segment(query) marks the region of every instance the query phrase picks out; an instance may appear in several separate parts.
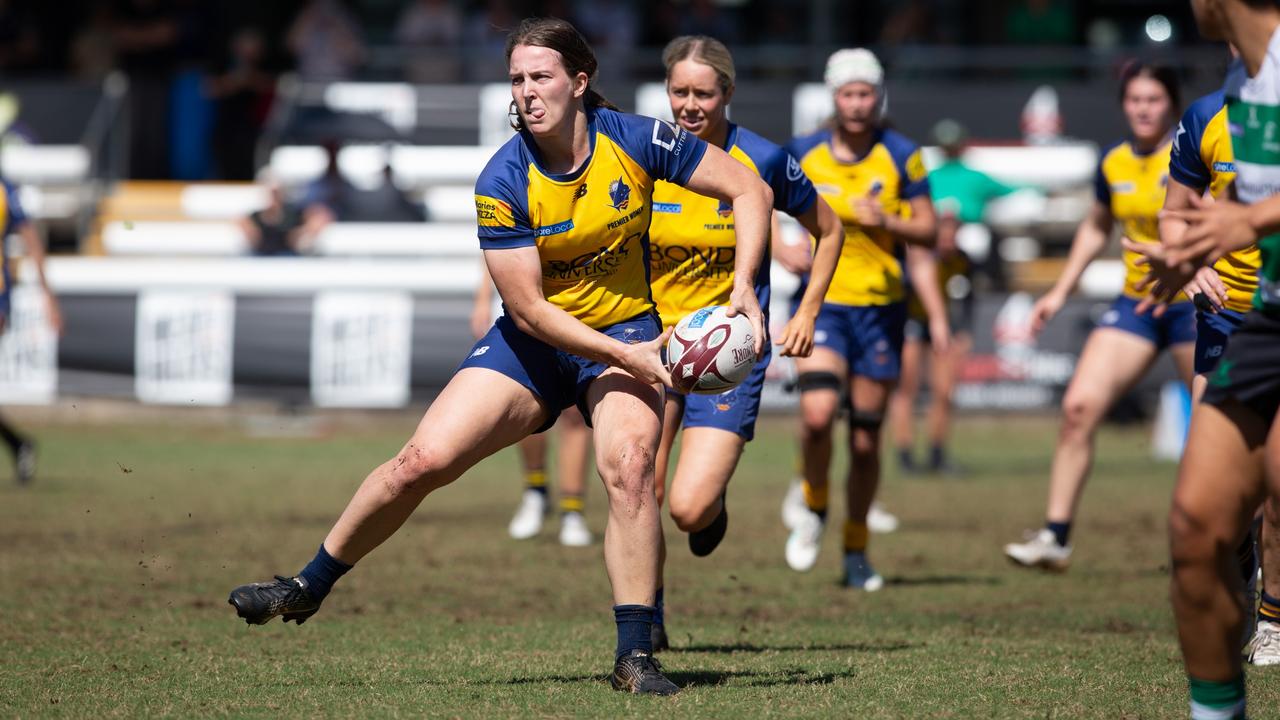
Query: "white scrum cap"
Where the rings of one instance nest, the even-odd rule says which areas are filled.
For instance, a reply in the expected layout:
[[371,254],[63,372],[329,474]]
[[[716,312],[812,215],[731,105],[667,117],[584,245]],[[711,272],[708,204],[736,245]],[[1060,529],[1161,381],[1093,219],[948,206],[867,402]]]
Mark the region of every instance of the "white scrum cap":
[[832,54],[827,62],[824,75],[824,83],[833,91],[848,83],[855,82],[864,82],[879,88],[883,85],[884,73],[881,64],[872,52],[863,48],[841,49]]

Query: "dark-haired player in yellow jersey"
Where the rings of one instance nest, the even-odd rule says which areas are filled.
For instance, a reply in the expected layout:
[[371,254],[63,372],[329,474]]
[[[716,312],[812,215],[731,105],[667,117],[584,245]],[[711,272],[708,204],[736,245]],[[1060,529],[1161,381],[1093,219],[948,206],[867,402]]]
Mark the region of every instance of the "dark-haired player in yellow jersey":
[[[727,109],[735,88],[735,64],[726,46],[706,36],[683,36],[671,41],[663,52],[668,95],[673,115],[680,127],[719,148],[760,176],[773,188],[774,209],[795,216],[818,241],[810,284],[799,309],[775,342],[784,356],[807,356],[812,348],[814,324],[838,260],[844,235],[839,219],[819,196],[794,159],[782,148],[728,120]],[[725,491],[747,441],[752,440],[770,354],[766,354],[743,383],[725,393],[707,395],[667,392],[662,442],[657,459],[656,483],[661,504],[668,463],[676,435],[683,428],[681,449],[666,495],[675,524],[688,534],[689,549],[697,556],[708,556],[725,536],[728,520]],[[706,306],[726,304],[734,285],[735,229],[732,206],[665,181],[655,187],[653,220],[650,229],[650,272],[654,296],[664,327],[673,327],[686,315]],[[770,295],[769,260],[767,254],[755,281],[756,295],[767,316]],[[664,588],[660,583],[654,625],[654,650],[665,647]]]
[[[1145,374],[1163,350],[1168,349],[1184,382],[1190,384],[1196,331],[1193,305],[1184,295],[1159,317],[1137,311],[1144,294],[1141,283],[1146,273],[1138,252],[1125,249],[1126,282],[1122,296],[1117,298],[1087,339],[1062,403],[1062,423],[1052,466],[1044,526],[1021,542],[1005,545],[1004,554],[1017,565],[1063,571],[1069,566],[1072,549],[1068,537],[1093,459],[1093,439],[1098,426],[1115,401]],[[1037,302],[1032,312],[1032,330],[1038,334],[1063,306],[1087,266],[1107,247],[1112,226],[1118,221],[1131,241],[1159,245],[1158,216],[1165,200],[1172,132],[1179,115],[1179,89],[1172,69],[1133,63],[1121,74],[1120,99],[1131,137],[1103,151],[1096,179],[1096,199],[1086,219],[1079,225],[1066,265],[1054,287]]]

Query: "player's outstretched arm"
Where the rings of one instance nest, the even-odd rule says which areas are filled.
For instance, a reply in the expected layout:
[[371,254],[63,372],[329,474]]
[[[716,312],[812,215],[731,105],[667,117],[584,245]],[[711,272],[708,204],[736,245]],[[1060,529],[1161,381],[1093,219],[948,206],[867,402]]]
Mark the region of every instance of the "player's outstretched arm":
[[915,246],[907,246],[906,261],[913,291],[919,299],[927,315],[932,347],[935,353],[943,354],[948,350],[950,338],[950,325],[947,315],[947,310],[937,276],[937,261],[932,249]]
[[752,323],[755,332],[757,357],[765,350],[765,326],[754,287],[766,247],[774,198],[772,190],[759,176],[718,148],[710,145],[686,184],[687,188],[700,194],[731,202],[734,214],[736,241],[734,284],[730,300],[732,314],[745,314]]
[[541,282],[541,267],[537,248],[533,246],[483,251],[487,267],[510,316],[520,330],[561,350],[625,370],[643,382],[671,386],[671,378],[661,361],[660,350],[669,332],[654,341],[632,345],[620,342],[592,329],[564,310],[544,298]]
[[781,354],[785,356],[808,357],[812,351],[815,322],[839,261],[844,239],[843,226],[838,217],[826,202],[819,196],[810,209],[797,219],[806,230],[818,240],[812,263],[809,283],[795,313],[785,326],[782,336],[774,342],[782,347]]
[[45,295],[49,323],[57,334],[62,335],[64,325],[59,303],[56,296],[48,283],[45,271],[45,248],[33,224],[29,221],[24,223],[19,227],[18,232],[25,246],[25,252],[34,267],[39,284]]
[[1105,249],[1114,221],[1110,208],[1100,202],[1095,202],[1086,217],[1077,228],[1068,257],[1067,264],[1051,290],[1039,299],[1033,308],[1031,319],[1032,331],[1038,335],[1065,303],[1066,299],[1074,290],[1087,266]]

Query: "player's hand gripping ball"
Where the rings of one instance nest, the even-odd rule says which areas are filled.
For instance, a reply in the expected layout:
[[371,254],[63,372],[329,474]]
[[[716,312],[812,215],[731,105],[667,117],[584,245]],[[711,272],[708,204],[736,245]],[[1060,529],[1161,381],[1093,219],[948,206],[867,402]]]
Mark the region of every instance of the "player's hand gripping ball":
[[733,388],[747,378],[756,362],[753,327],[747,317],[741,314],[731,317],[727,315],[728,308],[723,306],[710,306],[698,310],[686,316],[679,322],[670,336],[666,346],[667,366],[672,378],[674,389],[682,393],[717,394]]

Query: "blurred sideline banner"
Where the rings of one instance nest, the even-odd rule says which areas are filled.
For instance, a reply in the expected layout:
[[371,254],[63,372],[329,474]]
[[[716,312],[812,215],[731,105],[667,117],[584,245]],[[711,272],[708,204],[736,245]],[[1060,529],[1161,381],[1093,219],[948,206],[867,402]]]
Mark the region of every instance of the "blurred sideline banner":
[[[66,331],[60,342],[23,340],[21,353],[9,348],[3,358],[22,357],[29,366],[46,357],[41,383],[9,383],[51,401],[55,381],[61,394],[135,397],[150,403],[221,404],[241,399],[273,400],[292,405],[383,408],[425,403],[444,385],[474,343],[469,324],[480,265],[474,258],[344,260],[333,258],[257,259],[136,259],[50,258],[47,272],[64,308]],[[960,409],[979,411],[1042,411],[1056,407],[1089,330],[1111,302],[1074,297],[1038,339],[1025,330],[1032,297],[1022,294],[990,294],[977,298],[972,352],[962,370],[954,401]],[[796,394],[784,391],[795,372],[791,360],[777,357],[770,367],[765,396],[765,409],[786,409],[796,404]],[[796,278],[774,265],[771,323],[775,337],[784,325]],[[1166,357],[1138,389],[1145,408],[1154,406],[1161,382],[1175,376]],[[57,369],[46,359],[57,353]]]
[[11,295],[11,306],[6,328],[0,338],[0,404],[49,404],[56,398],[58,379],[58,337],[50,325],[44,293],[35,286],[21,285],[14,288]]

